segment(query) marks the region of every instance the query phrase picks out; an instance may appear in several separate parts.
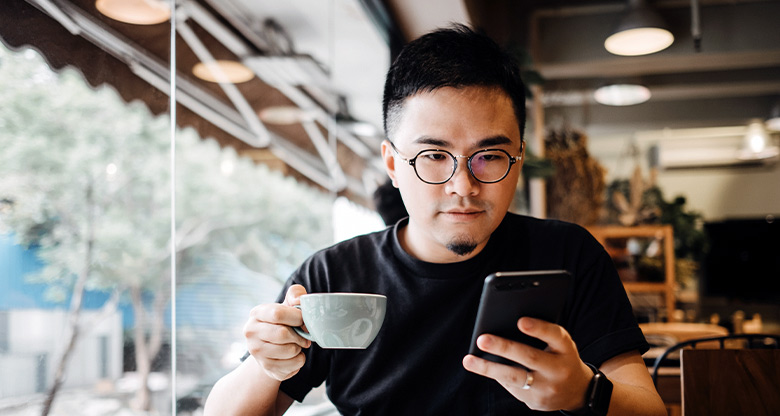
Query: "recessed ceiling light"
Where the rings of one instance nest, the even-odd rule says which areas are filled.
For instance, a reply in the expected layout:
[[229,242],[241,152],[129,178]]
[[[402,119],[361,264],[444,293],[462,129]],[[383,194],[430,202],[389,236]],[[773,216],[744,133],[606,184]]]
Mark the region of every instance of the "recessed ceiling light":
[[167,2],[158,0],[97,0],[95,3],[96,8],[104,15],[115,20],[126,23],[142,25],[150,25],[162,23],[169,20],[171,15],[170,8]]
[[598,103],[613,106],[627,106],[639,104],[648,101],[651,96],[649,89],[641,85],[631,84],[615,84],[598,88],[594,94],[594,98]]
[[200,62],[193,66],[192,71],[194,75],[203,80],[211,82],[217,82],[238,83],[245,82],[255,77],[254,72],[240,62],[227,60],[217,60],[207,63]]

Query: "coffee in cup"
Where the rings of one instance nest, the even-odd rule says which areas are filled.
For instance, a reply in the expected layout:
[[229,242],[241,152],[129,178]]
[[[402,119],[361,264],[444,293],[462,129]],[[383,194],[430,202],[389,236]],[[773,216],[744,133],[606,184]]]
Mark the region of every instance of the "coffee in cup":
[[314,293],[300,296],[300,306],[295,306],[301,309],[304,323],[308,333],[299,327],[292,328],[301,336],[318,344],[321,348],[332,349],[366,349],[375,338],[383,323],[386,310],[386,296],[377,294],[355,293]]

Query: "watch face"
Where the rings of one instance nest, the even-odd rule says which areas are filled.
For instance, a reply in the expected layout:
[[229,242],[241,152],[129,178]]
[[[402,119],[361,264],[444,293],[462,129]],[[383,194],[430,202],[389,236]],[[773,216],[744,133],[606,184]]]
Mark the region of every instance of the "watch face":
[[604,374],[599,371],[594,377],[591,384],[592,386],[589,397],[588,406],[595,415],[606,415],[609,407],[613,386],[610,380],[608,380]]

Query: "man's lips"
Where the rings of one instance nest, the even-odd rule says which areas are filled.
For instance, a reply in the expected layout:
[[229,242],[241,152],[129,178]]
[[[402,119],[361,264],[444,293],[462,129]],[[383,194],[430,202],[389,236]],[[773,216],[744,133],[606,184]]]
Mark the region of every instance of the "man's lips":
[[484,210],[472,209],[452,209],[450,210],[442,211],[442,214],[449,217],[457,219],[470,219],[484,213]]
[[476,214],[484,212],[481,210],[450,210],[444,212],[447,214],[465,215],[472,214]]

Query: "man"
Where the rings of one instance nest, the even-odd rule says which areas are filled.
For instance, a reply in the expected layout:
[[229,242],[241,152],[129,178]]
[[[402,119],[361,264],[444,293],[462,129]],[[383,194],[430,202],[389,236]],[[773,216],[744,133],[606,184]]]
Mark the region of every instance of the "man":
[[[584,229],[567,223],[540,220],[507,213],[519,177],[524,151],[523,132],[525,116],[524,89],[516,63],[487,37],[461,26],[431,32],[406,46],[389,70],[384,93],[385,140],[381,152],[389,176],[400,191],[410,217],[388,229],[349,240],[314,254],[290,278],[278,303],[254,307],[244,328],[250,357],[216,384],[206,404],[206,415],[243,414],[279,414],[325,380],[329,397],[343,415],[441,415],[536,414],[531,409],[546,411],[564,410],[574,414],[649,415],[666,414],[640,355],[648,346],[633,317],[631,307],[608,255]],[[510,367],[467,354],[484,277],[495,271],[565,269],[574,274],[573,288],[568,295],[561,325],[523,317],[518,322],[518,330],[548,343],[544,351],[485,333],[477,340],[480,349],[523,365]],[[387,295],[388,307],[384,324],[373,344],[364,350],[324,350],[295,334],[290,327],[302,325],[298,297],[308,292],[367,292]]]

